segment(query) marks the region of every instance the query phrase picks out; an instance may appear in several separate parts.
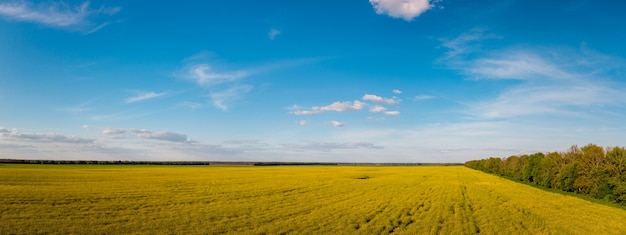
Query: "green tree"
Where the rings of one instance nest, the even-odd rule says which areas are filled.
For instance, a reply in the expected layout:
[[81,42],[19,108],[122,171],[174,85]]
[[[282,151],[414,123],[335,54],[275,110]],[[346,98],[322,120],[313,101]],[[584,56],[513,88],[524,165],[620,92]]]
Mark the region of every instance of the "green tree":
[[526,158],[526,162],[522,168],[522,180],[528,182],[535,183],[536,185],[536,179],[539,174],[540,170],[540,164],[541,160],[544,156],[544,154],[542,153],[536,153],[529,156],[522,156]]
[[607,189],[608,174],[605,168],[606,162],[605,153],[603,148],[594,144],[589,144],[581,148],[582,153],[577,170],[578,170],[578,176],[574,184],[578,192],[590,195],[597,198],[602,198],[610,193],[610,189]]
[[607,182],[612,192],[612,199],[618,203],[626,205],[626,149],[622,147],[615,147],[607,150],[606,153],[607,167],[606,167],[609,177]]
[[545,187],[554,188],[556,184],[556,179],[561,167],[563,166],[563,159],[560,153],[555,152],[551,152],[541,159],[539,164],[540,168],[537,179],[538,184]]
[[499,174],[500,174],[501,171],[500,170],[502,163],[502,159],[493,157],[488,159],[484,162],[483,168],[484,166],[484,171],[488,173]]
[[556,183],[556,188],[563,190],[563,191],[574,192],[574,183],[578,175],[577,172],[577,166],[578,164],[575,160],[574,162],[566,164],[562,167],[560,172],[557,174]]
[[504,175],[505,175],[511,178],[517,179],[521,179],[520,173],[521,171],[521,164],[520,157],[518,156],[509,156],[511,157],[506,158],[504,163],[503,164],[503,169]]

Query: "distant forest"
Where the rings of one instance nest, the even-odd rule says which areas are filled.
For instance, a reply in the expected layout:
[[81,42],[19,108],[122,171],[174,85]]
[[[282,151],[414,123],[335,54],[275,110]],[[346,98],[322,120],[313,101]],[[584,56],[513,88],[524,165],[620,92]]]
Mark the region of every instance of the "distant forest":
[[361,163],[339,162],[259,162],[237,161],[139,161],[103,160],[40,160],[18,159],[0,159],[0,164],[68,164],[91,165],[202,165],[225,166],[460,166],[464,163]]
[[537,153],[531,155],[513,156],[506,158],[491,158],[466,162],[465,166],[474,169],[545,187],[587,195],[597,199],[601,199],[626,205],[626,149],[622,147],[603,148],[593,143],[580,148],[575,145],[565,152]]

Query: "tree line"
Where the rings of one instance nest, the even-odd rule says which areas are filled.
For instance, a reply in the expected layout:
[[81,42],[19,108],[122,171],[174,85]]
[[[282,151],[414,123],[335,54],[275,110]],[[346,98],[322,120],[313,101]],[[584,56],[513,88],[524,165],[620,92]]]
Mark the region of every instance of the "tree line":
[[595,198],[626,205],[626,149],[622,147],[616,147],[604,148],[594,144],[589,144],[581,148],[575,145],[564,152],[537,153],[529,155],[513,156],[506,158],[492,158],[468,161],[464,165],[470,168],[545,187],[587,195]]
[[155,161],[103,160],[43,160],[21,159],[0,159],[0,164],[66,164],[89,165],[203,165],[228,166],[232,165],[251,166],[332,166],[459,166],[464,164],[462,163],[376,163],[358,162],[354,163],[346,162],[259,162],[237,161]]

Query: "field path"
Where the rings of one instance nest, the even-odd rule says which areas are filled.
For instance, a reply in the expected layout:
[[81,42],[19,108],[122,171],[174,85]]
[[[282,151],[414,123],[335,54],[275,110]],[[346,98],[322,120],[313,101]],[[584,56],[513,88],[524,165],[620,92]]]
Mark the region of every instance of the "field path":
[[0,165],[0,234],[284,234],[626,234],[626,210],[597,204],[577,198],[548,192],[477,171],[458,166],[390,167],[335,166],[245,167],[179,166]]

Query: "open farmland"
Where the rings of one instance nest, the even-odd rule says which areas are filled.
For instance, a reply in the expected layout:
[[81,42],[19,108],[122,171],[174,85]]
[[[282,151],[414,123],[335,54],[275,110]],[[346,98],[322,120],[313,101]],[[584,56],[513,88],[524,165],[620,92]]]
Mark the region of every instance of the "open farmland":
[[272,234],[288,233],[303,234],[476,234],[626,234],[626,211],[559,194],[551,193],[463,167],[450,166],[406,167],[317,166],[313,167],[232,167],[176,166],[18,165],[0,165],[0,234],[30,234],[37,233],[68,234],[170,233],[187,234],[191,233]]

